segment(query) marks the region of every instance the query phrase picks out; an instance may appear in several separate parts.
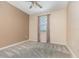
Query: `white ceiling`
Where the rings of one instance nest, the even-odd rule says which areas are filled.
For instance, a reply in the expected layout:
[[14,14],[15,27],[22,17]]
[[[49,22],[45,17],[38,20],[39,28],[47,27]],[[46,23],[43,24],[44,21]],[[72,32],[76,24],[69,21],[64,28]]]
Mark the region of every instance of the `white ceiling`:
[[35,7],[34,7],[31,9],[29,9],[29,7],[31,4],[32,3],[28,1],[24,2],[26,1],[8,1],[9,3],[23,11],[31,15],[32,14],[37,14],[43,12],[41,13],[46,12],[56,10],[63,8],[66,8],[68,3],[67,1],[40,1],[38,2],[41,6],[42,5],[43,8]]

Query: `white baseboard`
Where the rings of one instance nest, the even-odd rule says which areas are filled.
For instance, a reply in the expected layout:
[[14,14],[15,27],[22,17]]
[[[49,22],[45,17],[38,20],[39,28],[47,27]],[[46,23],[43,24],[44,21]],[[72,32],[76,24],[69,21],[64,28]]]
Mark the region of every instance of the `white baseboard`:
[[77,58],[77,57],[70,47],[67,45],[66,46],[70,52],[72,57],[73,58]]
[[1,50],[11,47],[17,45],[21,44],[27,41],[28,41],[30,40],[25,40],[20,42],[19,42],[6,46],[5,46],[1,48],[0,49]]
[[66,45],[66,43],[54,42],[50,42],[51,44],[55,44]]

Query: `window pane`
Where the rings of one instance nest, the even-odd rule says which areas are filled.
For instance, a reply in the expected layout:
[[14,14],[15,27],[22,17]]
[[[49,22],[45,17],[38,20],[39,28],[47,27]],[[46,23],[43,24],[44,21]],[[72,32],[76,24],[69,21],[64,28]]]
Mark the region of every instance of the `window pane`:
[[40,16],[40,30],[41,32],[45,32],[47,29],[47,16]]

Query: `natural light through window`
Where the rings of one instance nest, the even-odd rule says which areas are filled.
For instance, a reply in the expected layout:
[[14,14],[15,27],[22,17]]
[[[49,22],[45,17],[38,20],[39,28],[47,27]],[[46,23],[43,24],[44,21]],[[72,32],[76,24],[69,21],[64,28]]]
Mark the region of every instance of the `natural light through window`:
[[47,16],[40,16],[39,20],[40,18],[40,31],[42,32],[46,32],[47,30]]

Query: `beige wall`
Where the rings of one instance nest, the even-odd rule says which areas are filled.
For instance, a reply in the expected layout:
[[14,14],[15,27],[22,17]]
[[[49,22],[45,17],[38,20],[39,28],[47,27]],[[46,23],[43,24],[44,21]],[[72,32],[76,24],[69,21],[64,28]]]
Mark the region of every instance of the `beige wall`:
[[68,9],[68,42],[69,46],[73,52],[78,58],[79,56],[79,45],[78,47],[79,43],[79,2],[70,2]]
[[33,41],[37,41],[37,37],[38,39],[37,35],[38,37],[38,24],[37,26],[38,22],[38,17],[37,17],[34,15],[33,15],[29,17],[29,40]]
[[[66,32],[67,34],[66,30],[67,32],[66,27],[66,15],[67,17],[66,13],[66,9],[63,9],[55,11],[51,12],[48,12],[43,14],[31,15],[30,14],[30,18],[29,21],[30,19],[29,24],[29,36],[30,34],[29,39],[33,41],[37,41],[38,37],[37,38],[38,32],[37,33],[38,29],[37,31],[38,28],[38,24],[37,26],[38,22],[38,17],[39,15],[43,15],[50,14],[50,21],[49,19],[50,23],[50,37],[51,43],[65,44],[66,44]],[[43,41],[44,41],[44,40],[43,39]]]
[[[5,2],[0,2],[0,47],[6,46],[12,44],[16,42],[22,41],[28,39],[28,35],[30,34],[28,34],[29,30],[29,24],[28,26],[29,22],[29,19],[28,21],[29,16],[23,12],[18,9],[17,9],[14,7]],[[26,36],[27,38],[25,38]]]
[[47,32],[40,32],[40,42],[47,42]]
[[66,9],[60,9],[62,10],[55,11],[51,13],[50,18],[50,35],[51,43],[65,44],[68,43],[66,41],[67,37],[66,39],[67,35],[67,31],[66,33],[67,29],[66,31],[67,25],[66,27],[67,23],[67,18],[66,20],[67,16],[66,12],[67,14]]

